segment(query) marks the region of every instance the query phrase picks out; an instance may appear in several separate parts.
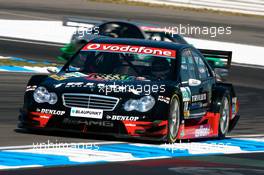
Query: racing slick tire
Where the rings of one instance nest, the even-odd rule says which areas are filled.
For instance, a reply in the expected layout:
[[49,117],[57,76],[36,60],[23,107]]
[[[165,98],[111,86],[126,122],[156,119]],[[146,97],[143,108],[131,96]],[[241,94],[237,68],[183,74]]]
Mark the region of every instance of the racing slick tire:
[[173,95],[170,102],[169,111],[168,124],[167,141],[169,143],[174,143],[176,141],[179,130],[180,124],[180,103],[179,99],[177,95]]
[[222,99],[220,110],[219,126],[218,129],[218,139],[222,139],[225,138],[225,137],[228,132],[229,125],[230,119],[230,103],[229,96],[226,94],[225,94]]

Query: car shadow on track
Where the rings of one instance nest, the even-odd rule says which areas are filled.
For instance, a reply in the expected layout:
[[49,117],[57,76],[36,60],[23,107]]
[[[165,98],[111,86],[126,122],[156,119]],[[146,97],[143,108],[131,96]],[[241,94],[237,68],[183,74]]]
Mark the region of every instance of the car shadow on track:
[[[60,137],[65,138],[72,138],[87,139],[87,142],[94,140],[100,141],[117,142],[137,143],[146,144],[151,144],[158,145],[166,143],[165,141],[156,140],[152,140],[144,138],[126,137],[117,137],[110,135],[95,134],[79,133],[63,131],[58,132],[54,131],[31,130],[27,129],[23,129],[17,128],[19,129],[14,129],[14,130],[16,133],[25,134],[48,136]],[[177,140],[176,143],[180,143],[197,142],[204,142],[210,140],[210,141],[215,140],[219,140],[218,138],[214,138],[208,139],[209,138],[205,139],[201,139],[181,140]],[[229,138],[224,138],[227,139],[231,139]]]

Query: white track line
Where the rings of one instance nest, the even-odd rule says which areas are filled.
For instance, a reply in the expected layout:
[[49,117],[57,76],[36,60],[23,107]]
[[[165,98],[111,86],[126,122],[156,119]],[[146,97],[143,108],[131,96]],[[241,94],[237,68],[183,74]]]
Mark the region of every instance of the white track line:
[[[70,142],[65,144],[75,144],[84,145],[84,144],[88,145],[89,144],[94,145],[98,145],[115,144],[119,144],[128,143],[130,142],[113,141],[105,141],[107,142],[101,141],[103,142]],[[249,134],[247,135],[231,135],[226,137],[229,138],[243,138],[256,139],[262,137],[264,138],[264,134]],[[4,150],[19,149],[29,149],[34,147],[33,143],[32,145],[27,145],[11,146],[2,146],[1,145],[0,150]],[[58,142],[54,142],[54,144],[58,144],[64,141],[56,141]],[[52,140],[50,143],[52,144]]]
[[[127,142],[122,142],[114,141],[111,141],[107,142],[76,142],[66,143],[70,145],[70,144],[74,144],[85,145],[83,144],[89,145],[87,144],[96,145],[101,145],[112,144],[116,144],[129,143]],[[32,148],[35,146],[33,145],[22,145],[20,146],[4,146],[0,147],[0,150],[17,149],[25,149]],[[57,143],[59,144],[59,140]],[[53,143],[56,144],[56,142]],[[61,142],[63,142],[62,140]]]
[[264,137],[264,134],[243,134],[239,135],[240,134],[236,135],[231,135],[226,137],[233,138],[254,138],[252,139],[259,137]]
[[0,170],[7,170],[14,169],[27,168],[31,168],[44,167],[41,165],[26,165],[22,166],[24,165],[20,166],[6,166],[0,165]]
[[2,56],[0,54],[0,60],[3,59],[3,60],[10,59],[12,57]]
[[260,69],[264,69],[264,66],[259,65],[255,65],[243,64],[237,63],[233,63],[230,65],[235,66],[249,68]]
[[13,16],[16,16],[30,18],[40,20],[51,20],[51,18],[42,17],[38,16],[28,15],[15,13],[4,11],[0,11],[0,14],[5,14]]
[[51,46],[62,47],[65,45],[61,44],[50,43],[38,41],[31,41],[20,39],[22,40],[18,39],[5,38],[1,38],[0,36],[0,40],[5,41],[10,41],[15,42],[26,43],[31,44],[44,45]]

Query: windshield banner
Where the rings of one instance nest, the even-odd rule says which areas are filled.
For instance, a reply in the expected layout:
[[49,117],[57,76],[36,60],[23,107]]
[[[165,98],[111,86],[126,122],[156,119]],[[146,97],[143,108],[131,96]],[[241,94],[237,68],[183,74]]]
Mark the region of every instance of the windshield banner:
[[115,52],[135,53],[138,54],[144,54],[158,56],[174,58],[176,57],[176,51],[162,48],[157,48],[140,46],[130,45],[109,44],[100,43],[90,43],[88,44],[82,48],[82,51],[96,50],[100,51]]

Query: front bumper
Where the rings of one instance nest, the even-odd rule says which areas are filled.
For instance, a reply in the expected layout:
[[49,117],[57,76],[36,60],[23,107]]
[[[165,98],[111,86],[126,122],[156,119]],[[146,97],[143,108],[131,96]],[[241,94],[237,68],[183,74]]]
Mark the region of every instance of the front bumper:
[[102,119],[92,119],[75,117],[71,117],[66,115],[62,116],[53,115],[49,114],[45,114],[38,112],[32,112],[21,109],[20,111],[18,127],[21,128],[31,129],[46,130],[55,130],[75,132],[91,134],[95,134],[112,135],[119,137],[138,137],[154,139],[163,140],[167,133],[167,124],[168,124],[167,120],[147,120],[143,119],[138,121],[131,121],[127,120],[119,121],[106,120],[106,118]]
[[[80,118],[64,116],[58,116],[45,114],[34,112],[30,112],[21,110],[19,118],[19,122],[18,127],[21,128],[58,131],[75,132],[87,134],[93,134],[112,135],[116,137],[134,137],[143,139],[158,140],[166,141],[168,129],[168,120],[138,121],[114,121],[94,119]],[[180,140],[190,139],[209,138],[218,137],[218,130],[219,120],[220,114],[216,113],[209,113],[209,112],[195,123],[185,120],[186,123],[182,123],[180,126],[177,138]]]

